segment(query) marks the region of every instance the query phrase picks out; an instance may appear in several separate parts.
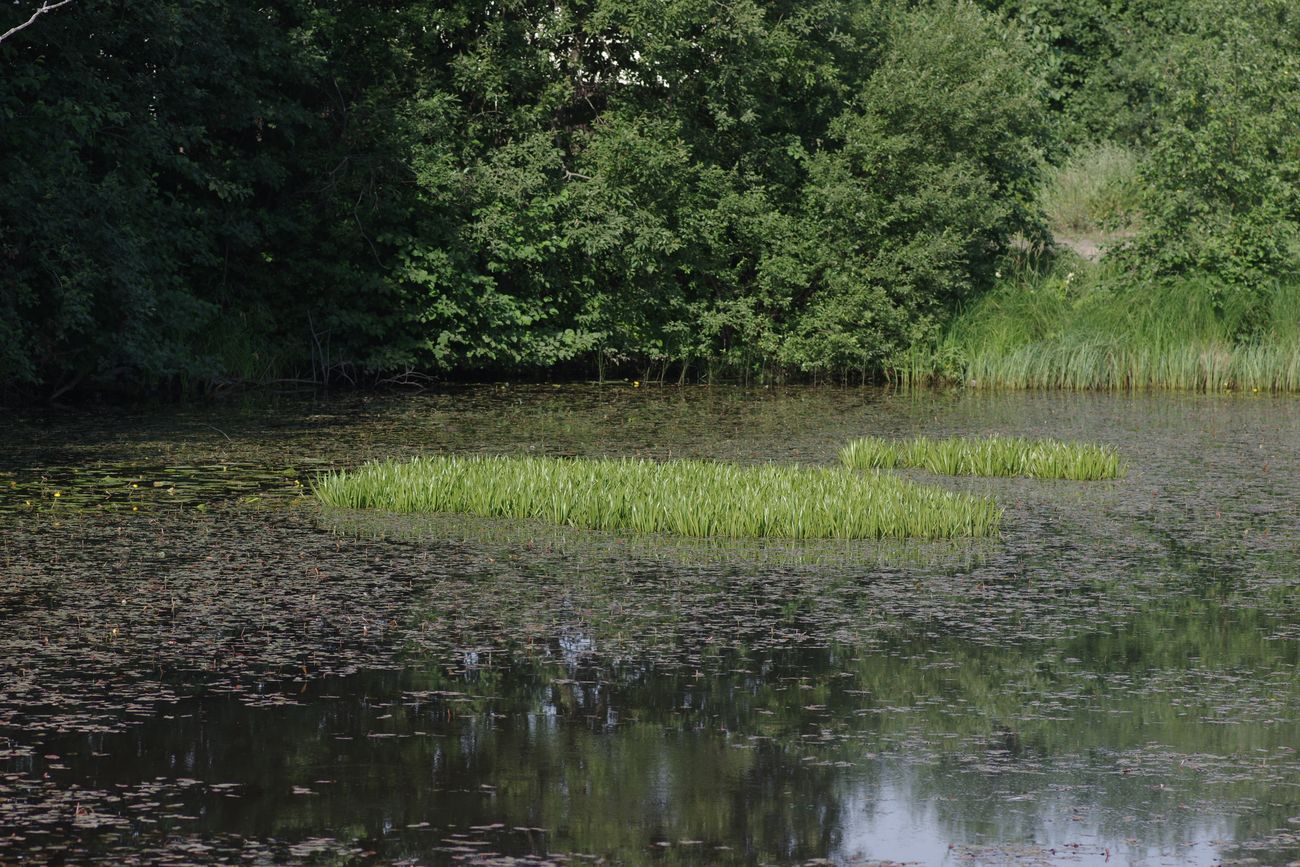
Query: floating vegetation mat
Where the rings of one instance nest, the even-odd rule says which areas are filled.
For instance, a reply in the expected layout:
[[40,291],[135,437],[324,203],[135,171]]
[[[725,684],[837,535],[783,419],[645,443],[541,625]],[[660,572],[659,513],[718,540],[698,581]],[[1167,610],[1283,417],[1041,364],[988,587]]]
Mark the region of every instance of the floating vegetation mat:
[[941,539],[990,536],[998,533],[1002,512],[991,499],[929,487],[881,475],[863,475],[844,469],[770,464],[753,466],[695,461],[598,460],[495,456],[435,456],[404,462],[371,462],[353,471],[323,475],[314,485],[315,495],[328,506],[407,513],[457,513],[488,517],[541,520],[557,525],[698,537],[812,539]]
[[939,474],[986,476],[1019,476],[1050,479],[1095,480],[1120,478],[1124,473],[1125,467],[1118,453],[1109,446],[1057,441],[994,436],[985,438],[954,437],[943,439],[918,438],[902,441],[871,437],[854,440],[844,447],[839,456],[846,467],[858,469],[922,468]]
[[54,465],[41,467],[41,472],[0,470],[0,514],[19,512],[67,516],[87,512],[124,512],[203,511],[230,504],[256,504],[283,506],[299,500],[306,502],[303,472],[293,467],[270,467],[251,462],[233,462],[178,465],[99,461],[79,466]]

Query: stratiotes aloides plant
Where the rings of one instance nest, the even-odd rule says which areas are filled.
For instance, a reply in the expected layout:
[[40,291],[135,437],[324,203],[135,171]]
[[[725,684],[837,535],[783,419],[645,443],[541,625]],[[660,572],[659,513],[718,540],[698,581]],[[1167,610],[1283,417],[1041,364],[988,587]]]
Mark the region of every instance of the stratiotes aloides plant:
[[891,440],[878,437],[867,437],[852,441],[840,451],[842,465],[858,469],[891,469],[905,467],[922,468],[939,474],[987,476],[1023,476],[1048,479],[1089,480],[1114,479],[1125,474],[1125,467],[1117,451],[1110,446],[1059,441],[994,436],[981,438],[956,437],[936,439],[921,437],[908,440]]
[[326,506],[410,513],[452,512],[487,517],[530,519],[584,528],[672,534],[695,537],[813,539],[953,538],[991,536],[998,532],[1002,511],[990,499],[912,483],[889,475],[865,474],[837,467],[803,467],[775,464],[751,466],[695,461],[592,460],[501,456],[435,456],[404,462],[371,462],[354,470],[324,475],[313,484],[316,495]]

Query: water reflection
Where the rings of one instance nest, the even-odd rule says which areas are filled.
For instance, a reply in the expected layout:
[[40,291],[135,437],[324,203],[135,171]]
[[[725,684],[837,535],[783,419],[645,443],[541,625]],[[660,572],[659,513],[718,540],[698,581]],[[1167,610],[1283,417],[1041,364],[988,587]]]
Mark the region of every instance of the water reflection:
[[[480,391],[404,400],[173,411],[76,427],[27,417],[0,462],[5,478],[0,710],[0,859],[183,861],[440,863],[583,854],[636,863],[791,863],[814,859],[940,863],[1206,863],[1247,856],[1278,864],[1300,857],[1292,818],[1300,815],[1300,656],[1296,585],[1300,578],[1300,402],[1169,397],[889,395],[841,391],[641,393],[542,389]],[[432,448],[828,460],[849,435],[922,432],[1075,436],[1115,443],[1134,466],[1130,479],[1100,486],[1009,480],[942,480],[999,495],[1010,509],[1004,540],[978,550],[940,548],[720,552],[514,526],[489,533],[380,518],[349,523],[316,514],[296,484],[316,466]]]

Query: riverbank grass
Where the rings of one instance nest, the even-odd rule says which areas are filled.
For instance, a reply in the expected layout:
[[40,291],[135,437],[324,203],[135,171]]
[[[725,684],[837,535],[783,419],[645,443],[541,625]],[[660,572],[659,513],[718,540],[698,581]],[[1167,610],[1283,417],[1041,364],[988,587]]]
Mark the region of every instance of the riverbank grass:
[[1044,272],[1026,264],[1009,266],[1005,277],[989,292],[959,314],[935,347],[917,349],[896,374],[899,380],[914,385],[956,381],[975,388],[1122,390],[1170,389],[1221,393],[1226,391],[1300,393],[1300,280],[1249,293],[1194,278],[1135,286],[1119,267],[1064,256]]
[[355,470],[328,474],[315,481],[314,493],[326,506],[408,513],[457,513],[489,517],[540,520],[555,524],[594,529],[673,534],[694,537],[814,539],[944,539],[996,535],[1003,512],[991,499],[925,486],[880,474],[863,474],[840,467],[802,467],[772,464],[752,466],[696,461],[657,462],[628,459],[573,459],[503,456],[433,456],[405,462],[371,462]]
[[903,441],[872,437],[853,440],[840,451],[842,465],[852,469],[922,468],[939,474],[986,476],[1021,476],[1049,479],[1084,480],[1114,479],[1124,475],[1125,468],[1117,452],[1108,446],[1056,441],[994,436],[985,438],[956,437],[943,439],[920,437]]

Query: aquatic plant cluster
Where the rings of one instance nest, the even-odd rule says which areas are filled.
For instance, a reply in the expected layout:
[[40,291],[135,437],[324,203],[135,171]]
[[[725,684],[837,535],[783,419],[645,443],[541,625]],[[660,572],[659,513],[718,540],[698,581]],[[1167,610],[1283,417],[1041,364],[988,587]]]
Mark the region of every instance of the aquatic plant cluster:
[[922,468],[939,474],[986,476],[1022,476],[1036,478],[1086,481],[1118,478],[1124,474],[1125,467],[1117,451],[1110,446],[1047,440],[995,436],[983,438],[956,437],[937,439],[922,437],[902,441],[873,437],[855,439],[840,451],[840,460],[846,467],[858,469]]
[[443,456],[421,457],[407,462],[383,461],[368,463],[355,470],[324,475],[315,483],[315,494],[327,506],[411,513],[452,512],[489,517],[532,519],[591,529],[670,533],[694,537],[742,537],[865,539],[904,538],[937,539],[992,536],[998,532],[1003,511],[989,498],[943,490],[880,474],[865,474],[845,468],[768,464],[753,466],[697,461],[656,462],[632,459],[575,459],[517,456]]

